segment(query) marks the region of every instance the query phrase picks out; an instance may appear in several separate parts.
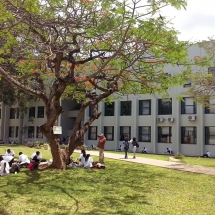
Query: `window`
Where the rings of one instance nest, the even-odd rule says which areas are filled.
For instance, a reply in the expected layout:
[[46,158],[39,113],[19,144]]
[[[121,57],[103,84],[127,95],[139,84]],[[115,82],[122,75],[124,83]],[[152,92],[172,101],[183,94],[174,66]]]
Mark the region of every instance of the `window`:
[[125,136],[126,137],[130,140],[131,138],[131,127],[129,126],[120,126],[120,141],[124,141]]
[[183,85],[184,88],[189,87],[191,87],[191,80],[187,80],[187,83]]
[[196,127],[181,127],[181,144],[196,144]]
[[10,119],[15,119],[15,117],[16,109],[14,108],[10,108]]
[[172,135],[172,128],[170,127],[158,127],[158,142],[161,143],[172,143],[171,139]]
[[115,103],[113,102],[109,104],[105,103],[105,116],[114,116]]
[[43,135],[40,131],[40,127],[38,125],[36,128],[36,138],[43,138]]
[[172,99],[159,99],[158,102],[158,115],[171,115],[172,113]]
[[121,116],[130,116],[131,114],[131,103],[132,105],[131,101],[121,101]]
[[28,138],[34,138],[34,126],[29,126],[28,129]]
[[213,74],[214,77],[215,73],[215,67],[211,67],[209,68],[208,69],[208,74]]
[[14,137],[14,135],[15,127],[13,126],[9,126],[9,137]]
[[151,115],[151,100],[140,100],[139,103],[139,115]]
[[205,106],[205,114],[215,114],[215,105],[213,101],[213,103],[208,101],[208,104],[206,108]]
[[97,126],[90,126],[88,132],[88,139],[91,140],[97,140]]
[[[89,116],[92,116],[93,112],[94,106],[89,106]],[[97,108],[97,110],[98,110],[98,109]]]
[[37,118],[44,118],[44,106],[39,106],[38,109]]
[[16,139],[19,135],[19,127],[17,125],[15,135]]
[[112,141],[114,140],[114,127],[112,126],[104,126],[104,136],[105,136],[107,140]]
[[205,127],[205,144],[208,145],[215,145],[215,127]]
[[186,97],[188,98],[183,98],[184,101],[181,101],[181,114],[196,114],[196,102],[193,102],[193,98],[190,98]]
[[35,107],[30,107],[29,110],[29,118],[32,118],[30,117],[35,118]]
[[142,142],[151,142],[151,127],[147,126],[141,126],[143,127],[139,127],[139,141]]
[[16,110],[16,119],[19,119],[19,114],[20,116],[19,112],[20,114],[19,109],[18,107]]

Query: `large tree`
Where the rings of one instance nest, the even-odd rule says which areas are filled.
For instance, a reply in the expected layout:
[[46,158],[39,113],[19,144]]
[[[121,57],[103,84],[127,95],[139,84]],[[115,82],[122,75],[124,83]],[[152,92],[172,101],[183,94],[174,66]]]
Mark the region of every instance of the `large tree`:
[[215,40],[212,38],[208,38],[208,40],[197,43],[195,44],[204,50],[203,56],[197,58],[195,64],[198,65],[198,68],[195,68],[195,72],[190,74],[189,76],[189,80],[191,84],[187,91],[184,94],[188,95],[193,97],[193,99],[204,107],[206,107],[209,109],[213,107],[214,109],[215,105]]
[[[171,26],[168,20],[162,14],[160,9],[167,6],[179,9],[186,6],[186,0],[149,0],[145,1],[135,0],[91,0],[0,0],[0,73],[2,78],[0,86],[2,95],[15,95],[18,100],[26,95],[32,95],[44,102],[47,120],[40,128],[50,144],[54,167],[65,170],[67,161],[76,147],[82,145],[82,138],[94,120],[102,114],[97,111],[98,103],[102,101],[109,102],[114,96],[132,94],[165,93],[168,88],[179,83],[184,80],[184,75],[188,70],[184,67],[184,73],[168,77],[163,68],[168,64],[173,66],[186,65],[187,43],[178,40],[177,33]],[[64,150],[60,149],[58,136],[54,135],[52,129],[63,110],[59,101],[68,97],[80,103],[81,107],[69,138],[68,147]],[[92,115],[85,121],[83,127],[79,127],[85,111],[88,106],[94,106]],[[92,93],[92,89],[97,89],[96,94]],[[7,91],[9,87],[11,92]]]

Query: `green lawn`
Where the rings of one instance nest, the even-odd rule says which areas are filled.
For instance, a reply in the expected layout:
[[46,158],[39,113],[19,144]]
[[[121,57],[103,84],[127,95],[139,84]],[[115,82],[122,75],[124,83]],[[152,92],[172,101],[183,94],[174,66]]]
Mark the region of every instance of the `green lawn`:
[[[194,165],[207,166],[211,167],[215,167],[215,158],[207,158],[191,157],[184,157],[183,162],[184,163]],[[139,157],[149,158],[159,160],[163,160],[167,161],[170,156],[171,155],[164,155],[150,154],[136,153],[136,156]],[[124,152],[110,151],[105,151],[107,152],[119,154],[124,154]],[[129,156],[133,157],[133,153],[128,153]]]
[[[1,198],[0,205],[0,215],[70,215],[74,214],[87,215],[167,215],[215,215],[215,209],[214,205],[215,199],[215,190],[214,185],[215,181],[215,177],[184,172],[149,166],[121,161],[106,159],[106,164],[107,168],[104,170],[75,168],[64,171],[52,170],[41,172],[22,169],[19,174],[6,176],[0,178],[0,194]],[[20,150],[29,155],[35,151],[35,149],[20,147],[9,147],[14,149],[17,155]],[[50,152],[41,150],[43,157],[50,158]],[[0,146],[0,155],[5,147]],[[74,157],[78,156],[77,153]]]

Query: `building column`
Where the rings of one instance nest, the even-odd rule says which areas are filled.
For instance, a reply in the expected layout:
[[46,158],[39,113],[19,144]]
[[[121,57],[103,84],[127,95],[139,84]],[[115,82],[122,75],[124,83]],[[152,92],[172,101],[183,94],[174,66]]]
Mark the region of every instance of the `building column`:
[[175,122],[176,130],[175,134],[176,138],[175,137],[176,143],[176,153],[180,153],[180,149],[181,141],[180,142],[181,137],[180,139],[181,134],[180,123],[181,125],[180,118],[181,118],[180,115],[181,114],[180,105],[181,101],[180,101],[176,99],[173,100],[177,103],[176,104],[174,107],[176,108]]
[[137,137],[137,119],[138,115],[137,102],[138,101],[136,97],[135,95],[135,97],[132,101],[133,106],[132,109],[133,124],[133,137],[131,135],[131,138],[135,137],[137,138],[135,139],[139,139]]
[[99,126],[98,130],[98,134],[104,133],[104,128],[103,123],[104,113],[103,109],[104,111],[104,102],[100,102],[98,107],[98,111],[102,113],[100,117],[99,116],[99,121],[98,125],[99,123],[98,127]]
[[119,147],[119,134],[120,130],[119,125],[120,109],[120,101],[118,100],[113,101],[115,102],[115,110],[114,114],[115,118],[114,135],[115,149],[116,151]]
[[200,105],[197,111],[199,111],[199,115],[197,115],[197,119],[200,123],[199,124],[199,128],[197,127],[196,131],[198,135],[196,135],[197,137],[196,136],[197,140],[197,146],[199,143],[200,147],[199,145],[200,149],[200,155],[203,155],[205,152],[205,148],[204,133],[205,133],[204,130],[204,119],[205,115],[204,112],[204,108],[201,106]]
[[152,119],[151,128],[151,138],[152,148],[152,152],[155,153],[157,152],[157,141],[158,143],[157,138],[158,140],[157,135],[158,135],[157,128],[157,117],[158,103],[157,98],[153,98],[155,99],[151,99],[151,115]]

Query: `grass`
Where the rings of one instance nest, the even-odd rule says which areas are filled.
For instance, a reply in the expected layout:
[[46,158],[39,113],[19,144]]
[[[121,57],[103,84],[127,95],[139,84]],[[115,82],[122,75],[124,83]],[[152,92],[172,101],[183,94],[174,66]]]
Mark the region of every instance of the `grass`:
[[[182,162],[186,164],[197,165],[202,166],[215,167],[215,158],[208,158],[190,157],[186,157],[185,155],[182,161]],[[171,155],[166,155],[150,154],[136,153],[137,158],[138,157],[151,158],[149,159],[163,160],[167,161],[168,159]],[[106,151],[108,152],[118,154],[124,154],[124,152],[110,151]],[[133,153],[128,153],[129,156],[133,156]],[[173,155],[172,156],[173,158]]]
[[[65,171],[51,170],[43,172],[31,171],[23,168],[19,174],[6,176],[0,178],[0,194],[1,198],[0,205],[0,215],[15,215],[20,214],[25,215],[70,215],[74,214],[81,215],[170,215],[207,215],[215,215],[215,209],[214,204],[215,200],[214,189],[215,178],[207,175],[202,175],[178,171],[114,160],[106,159],[106,165],[108,167],[104,170],[92,169],[72,168]],[[16,146],[11,148],[15,151],[17,156],[19,151],[30,155],[36,150],[34,149]],[[50,158],[50,151],[41,151],[44,158]],[[0,146],[0,155],[5,147]]]

